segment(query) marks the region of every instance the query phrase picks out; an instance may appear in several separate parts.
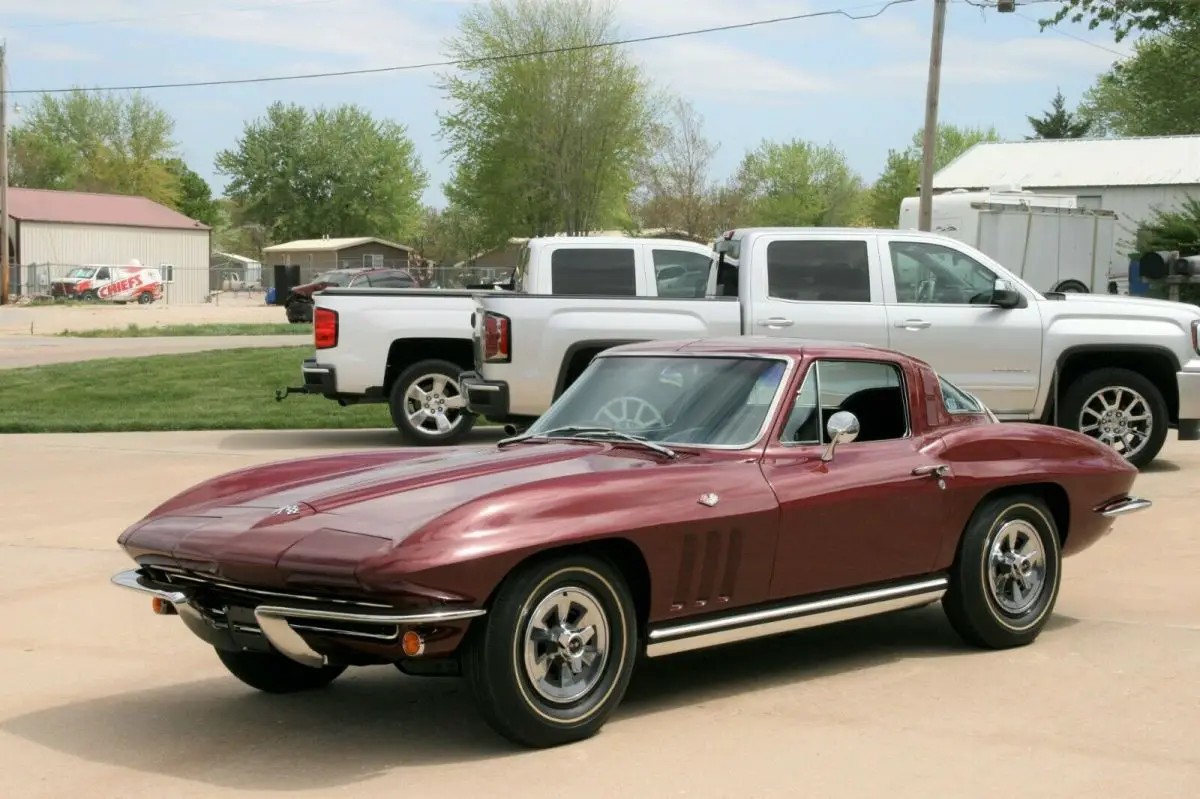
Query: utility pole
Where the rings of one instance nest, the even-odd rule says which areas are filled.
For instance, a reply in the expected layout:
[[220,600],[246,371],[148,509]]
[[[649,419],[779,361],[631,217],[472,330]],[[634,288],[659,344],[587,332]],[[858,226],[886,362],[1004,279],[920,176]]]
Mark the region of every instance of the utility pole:
[[8,89],[6,55],[6,43],[0,41],[0,241],[0,296],[0,306],[7,304],[9,299],[10,264],[9,259],[9,233],[8,172],[8,126],[7,121]]
[[937,139],[937,127],[944,32],[948,0],[934,0],[933,23],[930,52],[924,128],[923,133],[923,155],[922,160],[918,226],[920,231],[930,231],[932,226],[932,180],[935,163],[935,154]]

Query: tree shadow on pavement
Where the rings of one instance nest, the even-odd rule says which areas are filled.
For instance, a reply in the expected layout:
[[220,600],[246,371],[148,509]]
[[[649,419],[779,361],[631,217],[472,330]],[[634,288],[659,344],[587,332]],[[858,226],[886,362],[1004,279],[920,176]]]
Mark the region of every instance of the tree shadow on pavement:
[[[452,678],[410,678],[389,667],[352,670],[323,691],[287,696],[272,696],[254,692],[231,677],[181,683],[61,705],[0,722],[0,730],[75,758],[138,771],[171,776],[223,788],[282,791],[333,788],[372,779],[397,768],[518,757],[559,758],[562,751],[526,752],[493,733],[476,714],[464,681]],[[936,606],[704,651],[642,661],[616,718],[630,720],[715,699],[912,659],[973,656],[978,651],[959,641]],[[1052,617],[1047,632],[1077,623],[1069,617]]]

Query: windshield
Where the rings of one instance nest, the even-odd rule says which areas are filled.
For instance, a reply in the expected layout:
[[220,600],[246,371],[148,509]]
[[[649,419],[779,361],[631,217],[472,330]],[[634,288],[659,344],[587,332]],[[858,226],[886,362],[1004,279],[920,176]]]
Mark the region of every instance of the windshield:
[[350,275],[342,272],[327,272],[318,275],[314,278],[313,283],[322,283],[342,287],[348,286],[350,279]]
[[92,268],[77,267],[69,271],[66,276],[68,278],[89,278],[93,276],[96,270]]
[[[567,427],[604,428],[632,434],[651,442],[678,445],[744,447],[757,441],[786,371],[784,360],[742,357],[631,356],[598,357],[583,374],[526,433],[530,437]],[[588,438],[586,430],[577,437]]]

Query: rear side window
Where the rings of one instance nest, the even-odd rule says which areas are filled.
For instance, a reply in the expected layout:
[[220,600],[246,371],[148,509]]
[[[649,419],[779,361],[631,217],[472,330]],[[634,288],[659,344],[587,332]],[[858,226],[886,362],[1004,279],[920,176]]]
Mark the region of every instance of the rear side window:
[[871,303],[870,279],[867,244],[865,240],[836,240],[772,241],[767,248],[768,295],[772,298],[797,301],[844,302]]
[[599,248],[564,248],[555,250],[551,257],[552,294],[607,296],[636,296],[636,271],[634,250],[629,248],[603,247]]

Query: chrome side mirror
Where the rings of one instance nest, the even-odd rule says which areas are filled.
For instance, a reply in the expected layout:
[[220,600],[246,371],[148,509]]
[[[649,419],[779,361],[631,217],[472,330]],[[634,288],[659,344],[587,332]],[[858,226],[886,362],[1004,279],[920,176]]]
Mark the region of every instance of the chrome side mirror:
[[835,448],[839,444],[850,443],[856,439],[860,431],[859,421],[855,415],[847,411],[838,411],[831,416],[827,423],[827,432],[830,440],[820,460],[827,462],[832,460]]

